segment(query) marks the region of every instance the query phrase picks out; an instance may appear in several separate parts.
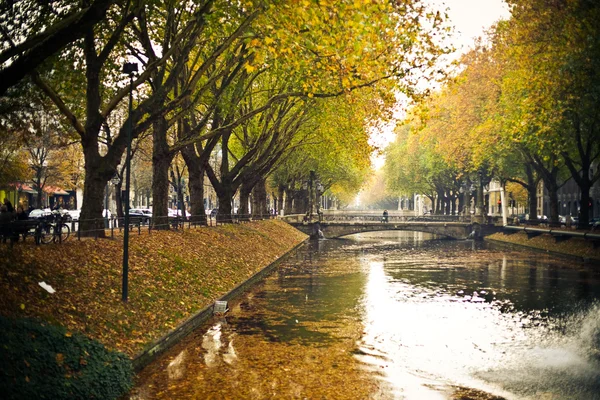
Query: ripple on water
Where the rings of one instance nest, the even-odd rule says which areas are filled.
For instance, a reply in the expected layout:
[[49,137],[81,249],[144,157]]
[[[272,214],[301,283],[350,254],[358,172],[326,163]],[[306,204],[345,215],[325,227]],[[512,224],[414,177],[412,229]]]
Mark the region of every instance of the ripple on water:
[[[544,396],[555,399],[600,399],[600,318],[598,273],[586,273],[587,282],[582,283],[577,271],[558,261],[532,254],[516,254],[484,249],[465,257],[463,244],[450,244],[442,251],[443,244],[436,243],[428,246],[436,252],[403,249],[379,254],[374,251],[361,259],[368,274],[364,306],[366,329],[360,344],[361,353],[357,357],[392,386],[396,398],[437,398],[443,390],[458,385],[482,390],[509,398],[537,398]],[[433,381],[437,390],[432,393],[423,387],[431,387]],[[574,291],[573,285],[584,286]]]

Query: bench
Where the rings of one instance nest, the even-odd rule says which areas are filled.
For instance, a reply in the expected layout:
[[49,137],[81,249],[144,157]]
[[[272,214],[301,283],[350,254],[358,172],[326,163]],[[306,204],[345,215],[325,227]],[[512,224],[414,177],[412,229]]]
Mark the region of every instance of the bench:
[[20,235],[22,235],[24,240],[29,235],[33,236],[36,244],[40,244],[40,233],[38,228],[41,222],[33,218],[28,220],[17,220],[0,224],[0,236],[4,244],[8,238],[13,243],[18,241]]

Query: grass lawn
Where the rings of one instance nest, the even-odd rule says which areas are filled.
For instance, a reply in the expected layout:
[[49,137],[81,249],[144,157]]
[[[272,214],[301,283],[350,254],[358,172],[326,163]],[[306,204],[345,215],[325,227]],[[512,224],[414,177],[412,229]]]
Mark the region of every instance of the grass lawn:
[[[179,231],[156,231],[130,235],[129,300],[127,304],[121,301],[122,268],[122,239],[88,239],[80,241],[72,239],[62,244],[36,246],[31,242],[0,246],[0,314],[10,317],[35,317],[82,333],[103,343],[107,348],[121,351],[132,357],[169,330],[284,254],[305,239],[305,235],[281,221],[269,220],[236,225],[226,225]],[[50,285],[57,292],[50,294],[40,286],[40,281]]]
[[486,240],[492,240],[520,245],[557,253],[592,259],[600,261],[600,247],[594,248],[593,243],[580,238],[572,238],[568,240],[557,242],[551,235],[545,234],[530,238],[524,233],[521,232],[507,235],[501,233],[497,233],[486,237]]

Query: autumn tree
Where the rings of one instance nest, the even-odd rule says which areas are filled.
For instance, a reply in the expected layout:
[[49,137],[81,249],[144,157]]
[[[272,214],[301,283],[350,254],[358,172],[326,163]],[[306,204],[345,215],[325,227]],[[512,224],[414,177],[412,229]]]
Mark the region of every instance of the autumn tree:
[[[221,151],[220,182],[216,181],[214,171],[207,170],[208,175],[220,196],[220,214],[229,216],[231,200],[236,188],[229,173],[241,169],[238,164],[229,170],[230,139],[245,122],[261,113],[268,113],[271,107],[277,108],[291,97],[322,100],[326,98],[339,96],[364,87],[377,87],[379,91],[374,97],[385,103],[396,89],[411,92],[416,79],[427,73],[441,50],[430,41],[422,25],[416,23],[419,16],[431,19],[436,30],[441,22],[439,15],[430,14],[417,2],[408,2],[396,8],[389,4],[369,1],[361,2],[338,2],[334,5],[326,1],[318,1],[318,6],[309,2],[302,4],[284,2],[270,7],[258,18],[251,31],[254,35],[248,44],[252,57],[243,65],[249,82],[259,78],[268,81],[264,76],[285,77],[286,85],[279,84],[278,91],[274,91],[275,85],[268,86],[270,97],[261,97],[262,102],[252,101],[253,107],[236,114],[228,113],[230,123],[218,128],[221,132]],[[250,91],[246,91],[246,96],[257,96]],[[249,104],[239,97],[239,104]]]
[[513,16],[506,37],[507,44],[506,51],[512,67],[503,87],[513,104],[506,104],[516,112],[522,128],[520,139],[545,153],[531,152],[550,195],[552,222],[557,223],[558,209],[555,191],[561,185],[559,166],[565,165],[581,190],[581,227],[586,227],[589,219],[589,189],[600,177],[600,170],[592,171],[592,165],[600,159],[600,131],[598,127],[598,117],[600,85],[598,59],[600,55],[600,44],[597,20],[600,15],[600,6],[591,0],[540,2],[510,1]]
[[48,186],[55,186],[70,189],[74,187],[73,179],[79,174],[78,154],[74,154],[68,141],[68,136],[63,134],[61,125],[52,119],[52,115],[41,113],[33,121],[32,132],[24,136],[25,148],[27,150],[30,173],[27,181],[31,182],[33,189],[37,191],[37,206],[42,208],[42,195]]
[[[158,117],[152,122],[153,142],[153,223],[162,226],[167,214],[168,186],[169,181],[168,170],[173,158],[182,148],[192,143],[192,137],[198,137],[207,121],[206,114],[199,118],[200,126],[183,125],[182,118],[188,117],[194,106],[206,100],[203,94],[212,83],[226,75],[222,64],[240,36],[244,33],[245,27],[256,17],[256,12],[247,11],[224,2],[207,1],[195,4],[189,9],[178,7],[176,3],[166,2],[161,8],[157,7],[140,15],[138,34],[142,48],[135,52],[140,61],[147,59],[151,62],[159,61],[163,53],[171,53],[170,58],[148,77],[154,100],[153,111]],[[181,32],[181,35],[175,35],[171,32]]]
[[373,147],[368,143],[370,122],[384,116],[380,113],[386,109],[376,106],[371,91],[367,90],[354,92],[344,96],[331,98],[321,101],[311,110],[310,119],[302,129],[305,134],[289,155],[285,157],[273,173],[273,186],[278,187],[278,196],[282,202],[285,194],[285,204],[281,203],[278,207],[288,213],[306,213],[308,204],[310,172],[314,172],[324,191],[334,196],[347,204],[361,188],[370,174],[370,157]]
[[106,18],[106,11],[116,0],[95,0],[90,2],[76,1],[61,1],[43,2],[23,0],[3,2],[0,6],[0,96],[43,63],[46,59],[59,52],[66,46],[82,38],[89,29]]

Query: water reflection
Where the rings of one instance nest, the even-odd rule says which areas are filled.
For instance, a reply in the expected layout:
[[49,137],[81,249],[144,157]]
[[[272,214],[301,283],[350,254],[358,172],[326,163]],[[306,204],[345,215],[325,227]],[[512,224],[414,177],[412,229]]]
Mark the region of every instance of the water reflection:
[[[456,386],[473,387],[508,398],[566,398],[591,399],[600,397],[600,365],[598,355],[600,319],[598,272],[569,267],[558,261],[534,254],[499,254],[491,250],[481,250],[473,256],[464,257],[465,242],[444,242],[412,243],[408,247],[389,249],[383,253],[370,249],[371,256],[362,258],[363,267],[368,273],[364,302],[366,328],[361,343],[361,361],[382,375],[394,397],[420,399],[445,397]],[[383,242],[375,248],[386,247]]]
[[[144,372],[132,398],[245,398],[411,399],[490,398],[477,396],[481,391],[510,399],[595,399],[600,389],[600,272],[535,253],[489,248],[480,242],[440,240],[425,233],[388,232],[357,235],[347,240],[326,240],[310,243],[277,269],[266,281],[232,306],[225,317],[196,332]],[[460,387],[476,395],[461,397],[456,394]]]

